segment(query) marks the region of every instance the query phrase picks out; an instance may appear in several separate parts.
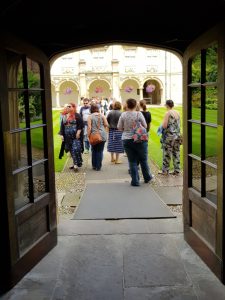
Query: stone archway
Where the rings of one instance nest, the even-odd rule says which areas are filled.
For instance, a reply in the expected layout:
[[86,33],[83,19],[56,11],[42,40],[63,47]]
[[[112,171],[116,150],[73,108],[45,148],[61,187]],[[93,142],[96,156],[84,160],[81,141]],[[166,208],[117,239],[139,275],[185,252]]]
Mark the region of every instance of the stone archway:
[[74,103],[79,104],[78,98],[79,94],[79,91],[77,85],[72,81],[65,81],[60,85],[59,92],[60,106],[64,106],[67,103],[73,102]]
[[[161,104],[162,90],[162,89],[159,82],[157,80],[151,79],[146,81],[145,82],[143,86],[143,99],[145,99],[147,104],[152,104],[159,105]],[[151,84],[153,84],[155,86],[155,90],[154,91],[149,93],[149,92],[146,91],[146,87]]]
[[92,81],[90,85],[89,86],[89,98],[95,97],[100,98],[109,98],[111,95],[111,89],[110,85],[107,81],[99,79],[95,79],[97,80]]
[[52,84],[51,83],[51,88],[52,102],[52,107],[57,107],[56,94],[56,90],[54,85]]
[[127,79],[122,83],[121,90],[120,95],[121,93],[121,98],[122,102],[125,102],[128,98],[132,98],[138,100],[139,100],[139,86],[138,82],[134,79]]

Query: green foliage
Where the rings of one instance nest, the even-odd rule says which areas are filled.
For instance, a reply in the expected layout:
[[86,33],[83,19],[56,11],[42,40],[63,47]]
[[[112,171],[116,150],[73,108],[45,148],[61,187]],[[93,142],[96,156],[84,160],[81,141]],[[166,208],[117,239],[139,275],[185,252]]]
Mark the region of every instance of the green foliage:
[[[32,90],[29,94],[29,111],[31,120],[40,119],[42,114],[41,97],[40,92],[32,92]],[[28,73],[28,88],[32,88],[39,87],[40,85],[40,79],[39,74],[34,73],[30,71]],[[19,108],[19,112],[20,122],[24,121],[25,119],[25,108],[24,97],[23,92],[19,97],[18,104]],[[20,89],[24,88],[23,79],[23,75],[20,71],[18,74],[17,80],[17,84]]]

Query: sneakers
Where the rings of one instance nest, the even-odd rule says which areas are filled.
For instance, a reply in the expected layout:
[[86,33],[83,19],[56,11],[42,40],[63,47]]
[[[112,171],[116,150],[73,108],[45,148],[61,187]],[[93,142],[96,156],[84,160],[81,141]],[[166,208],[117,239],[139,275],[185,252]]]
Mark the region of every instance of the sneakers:
[[169,172],[167,171],[159,171],[158,174],[167,176],[168,174],[169,176]]
[[177,176],[180,175],[180,172],[178,171],[174,171],[169,173],[171,175]]
[[152,174],[152,178],[149,180],[143,182],[147,183],[150,183],[154,181],[155,176]]
[[74,172],[78,173],[76,172],[78,172],[78,167],[76,166],[74,166]]

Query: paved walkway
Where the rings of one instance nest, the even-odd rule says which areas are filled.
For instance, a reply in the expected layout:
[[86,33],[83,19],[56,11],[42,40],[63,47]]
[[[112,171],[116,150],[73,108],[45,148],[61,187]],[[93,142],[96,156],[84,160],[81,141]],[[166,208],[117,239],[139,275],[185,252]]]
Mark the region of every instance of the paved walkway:
[[[158,299],[169,300],[200,299],[198,300],[225,299],[225,288],[208,268],[187,244],[183,238],[182,214],[177,213],[177,219],[129,220],[71,220],[74,208],[78,203],[83,189],[82,182],[86,174],[87,180],[93,183],[104,182],[127,182],[129,190],[129,178],[127,174],[126,157],[123,165],[111,165],[109,160],[105,159],[103,171],[99,172],[92,171],[88,165],[80,172],[76,186],[72,185],[74,174],[66,169],[67,175],[67,182],[64,189],[58,185],[59,197],[73,210],[59,216],[58,237],[58,245],[35,267],[6,295],[1,299],[30,300],[136,300]],[[174,178],[167,179],[157,176],[154,185],[173,186]],[[181,188],[182,178],[176,178],[176,186]],[[63,174],[58,176],[59,183]],[[153,173],[157,170],[153,165]]]

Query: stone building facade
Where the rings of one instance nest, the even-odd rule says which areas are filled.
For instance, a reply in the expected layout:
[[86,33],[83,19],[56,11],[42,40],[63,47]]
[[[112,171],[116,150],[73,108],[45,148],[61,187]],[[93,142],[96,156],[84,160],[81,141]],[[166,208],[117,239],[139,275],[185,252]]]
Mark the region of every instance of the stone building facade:
[[[180,60],[177,56],[170,52],[158,49],[127,45],[111,45],[87,49],[66,54],[57,59],[52,63],[51,72],[51,79],[52,103],[53,107],[62,107],[65,103],[74,102],[79,105],[81,97],[85,97],[114,98],[122,102],[129,98],[135,98],[136,100],[145,99],[150,104],[160,105],[164,103],[166,99],[173,99],[176,104],[182,104],[182,65]],[[155,89],[150,93],[146,92],[146,88],[151,83]]]

